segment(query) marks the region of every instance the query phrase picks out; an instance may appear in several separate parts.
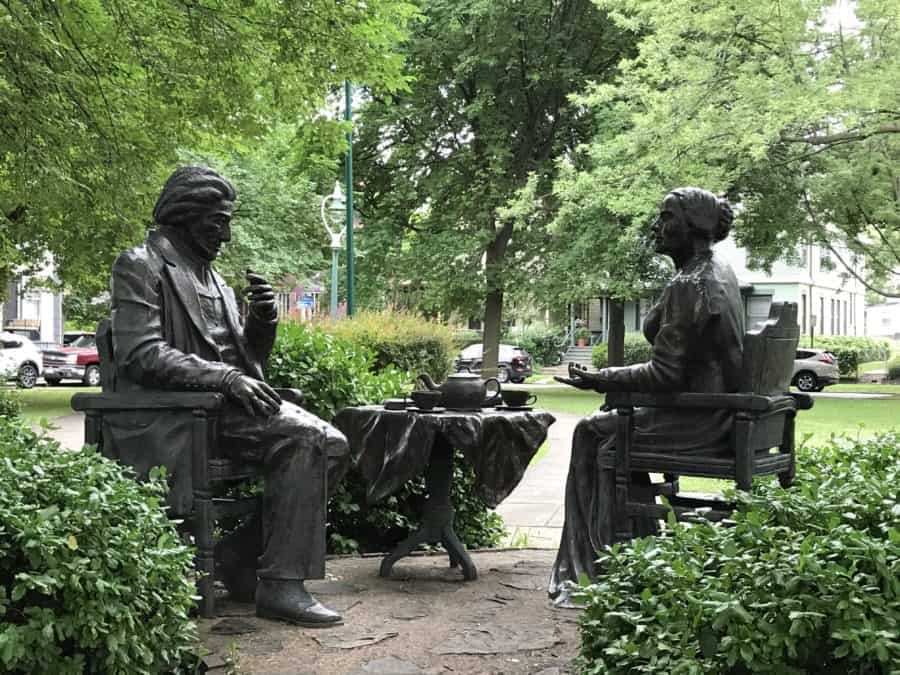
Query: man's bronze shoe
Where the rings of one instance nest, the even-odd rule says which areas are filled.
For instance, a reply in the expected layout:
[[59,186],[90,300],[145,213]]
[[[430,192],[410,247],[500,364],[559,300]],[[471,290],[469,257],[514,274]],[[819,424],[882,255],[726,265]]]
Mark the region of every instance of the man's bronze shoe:
[[341,615],[318,602],[305,588],[302,580],[285,580],[259,579],[255,594],[256,604],[256,613],[258,617],[284,621],[311,628],[336,626],[343,624]]

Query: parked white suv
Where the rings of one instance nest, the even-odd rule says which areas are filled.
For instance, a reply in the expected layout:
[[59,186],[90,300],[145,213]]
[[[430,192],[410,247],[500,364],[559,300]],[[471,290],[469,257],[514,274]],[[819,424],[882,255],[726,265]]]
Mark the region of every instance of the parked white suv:
[[838,383],[840,375],[837,360],[834,354],[824,349],[810,348],[799,348],[796,353],[791,383],[803,392],[820,391],[826,386]]
[[20,387],[30,389],[35,385],[42,370],[42,357],[40,352],[31,340],[23,336],[7,332],[0,332],[0,376],[4,380],[15,379]]

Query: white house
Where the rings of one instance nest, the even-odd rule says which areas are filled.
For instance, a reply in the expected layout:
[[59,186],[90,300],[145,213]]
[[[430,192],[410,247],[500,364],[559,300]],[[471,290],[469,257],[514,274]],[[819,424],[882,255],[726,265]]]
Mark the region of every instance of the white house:
[[[62,342],[63,330],[62,294],[42,284],[31,283],[23,277],[16,277],[9,282],[6,299],[0,308],[0,317],[3,330],[24,335],[37,343],[53,343],[58,344]],[[56,281],[51,272],[46,278],[54,285]]]
[[885,337],[900,340],[900,298],[890,298],[886,302],[867,306],[865,320],[867,336],[876,337]]
[[[848,273],[826,248],[811,244],[802,245],[797,252],[799,261],[795,263],[780,261],[773,265],[771,273],[747,268],[747,250],[737,247],[730,237],[716,246],[716,250],[730,262],[743,288],[749,286],[745,304],[748,328],[767,317],[769,305],[774,301],[796,302],[798,307],[798,317],[802,334],[833,335],[865,336],[865,288],[855,277]],[[854,271],[864,276],[863,263],[848,252],[841,251],[842,259],[855,264]]]
[[[747,251],[737,246],[731,237],[715,245],[715,251],[729,262],[738,277],[745,306],[745,321],[748,328],[766,319],[772,302],[795,302],[798,307],[798,318],[802,334],[829,335],[865,335],[865,288],[822,248],[811,244],[801,246],[797,253],[797,262],[779,261],[774,264],[770,273],[749,268]],[[602,297],[588,300],[575,308],[575,316],[581,319],[592,333],[594,342],[605,340],[608,333],[609,301]],[[650,299],[625,302],[625,327],[628,332],[641,330],[641,323],[651,303]],[[861,261],[857,261],[856,271],[861,275],[865,272]],[[844,258],[849,261],[851,256],[842,252]]]

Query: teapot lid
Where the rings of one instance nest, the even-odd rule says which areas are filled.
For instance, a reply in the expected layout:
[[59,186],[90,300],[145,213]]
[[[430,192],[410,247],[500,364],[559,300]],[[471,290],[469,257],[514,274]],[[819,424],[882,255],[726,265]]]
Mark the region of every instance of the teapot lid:
[[447,375],[447,379],[464,379],[468,380],[475,379],[481,379],[480,375],[469,371],[461,371]]

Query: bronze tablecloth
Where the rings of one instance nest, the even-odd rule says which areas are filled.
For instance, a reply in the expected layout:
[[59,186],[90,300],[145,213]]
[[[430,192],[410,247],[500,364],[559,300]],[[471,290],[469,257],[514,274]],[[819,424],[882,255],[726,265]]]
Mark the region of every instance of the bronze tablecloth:
[[448,411],[434,414],[386,410],[380,406],[348,407],[337,414],[334,423],[348,438],[354,463],[361,473],[367,485],[367,501],[374,503],[388,496],[409,480],[424,474],[436,439],[441,438],[454,448],[461,450],[474,470],[477,494],[491,507],[495,507],[512,492],[523,476],[530,461],[546,438],[548,429],[555,419],[550,413],[541,410],[513,411],[485,409],[481,412]]

